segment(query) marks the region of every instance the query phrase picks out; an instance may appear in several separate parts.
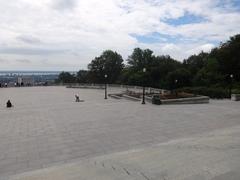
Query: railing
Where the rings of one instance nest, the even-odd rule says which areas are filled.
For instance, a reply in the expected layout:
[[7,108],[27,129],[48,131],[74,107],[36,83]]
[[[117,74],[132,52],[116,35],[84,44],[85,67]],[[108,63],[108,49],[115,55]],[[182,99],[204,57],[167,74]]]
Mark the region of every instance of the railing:
[[[58,85],[69,87],[67,88],[84,88],[99,89],[103,89],[105,88],[105,84],[95,84],[79,83],[63,83]],[[129,90],[142,90],[142,87],[140,86],[125,85],[119,84],[107,84],[107,87],[110,88],[119,88]],[[146,92],[151,93],[158,93],[162,94],[170,91],[167,91],[169,90],[155,88],[147,87],[145,87]]]
[[[105,88],[105,84],[85,83],[57,83],[59,84],[53,83],[49,83],[47,84],[34,84],[29,86],[33,86],[65,86],[69,88],[81,88],[98,89],[103,89]],[[138,91],[142,91],[142,88],[144,87],[138,86],[127,85],[121,84],[107,84],[107,87],[110,88],[119,88],[127,90]],[[167,91],[169,90],[155,88],[149,87],[145,87],[145,89],[146,93],[155,94],[162,94],[170,91]],[[9,83],[7,87],[15,87],[14,85],[10,84]],[[2,89],[4,86],[4,84],[2,84]],[[24,86],[24,87],[28,87],[28,86]]]

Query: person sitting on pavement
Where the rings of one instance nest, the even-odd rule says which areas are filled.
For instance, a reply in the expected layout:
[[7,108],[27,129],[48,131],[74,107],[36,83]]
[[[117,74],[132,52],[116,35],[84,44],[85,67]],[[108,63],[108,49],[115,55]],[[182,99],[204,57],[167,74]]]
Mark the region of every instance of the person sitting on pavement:
[[76,94],[75,97],[76,101],[75,99],[76,102],[80,102],[79,95]]
[[10,100],[8,100],[6,104],[6,107],[9,108],[13,107],[13,106]]

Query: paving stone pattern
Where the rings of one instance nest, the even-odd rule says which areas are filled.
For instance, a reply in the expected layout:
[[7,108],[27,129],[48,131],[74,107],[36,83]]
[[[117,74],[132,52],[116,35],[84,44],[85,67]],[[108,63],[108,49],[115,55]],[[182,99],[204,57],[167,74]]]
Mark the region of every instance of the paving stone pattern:
[[[216,130],[240,125],[240,103],[227,100],[211,100],[210,104],[190,105],[175,105],[157,106],[147,103],[145,106],[140,103],[122,99],[104,99],[104,90],[74,89],[70,89],[63,87],[31,87],[27,88],[0,88],[0,177],[4,178],[8,176],[47,167],[65,164],[73,161],[92,158],[103,155],[135,149],[144,148],[176,139],[190,137],[196,135],[210,132]],[[9,98],[15,107],[11,109],[5,109],[5,103]],[[85,102],[76,103],[74,95],[79,94],[81,99],[85,99]],[[108,92],[120,92],[123,90],[111,88]]]

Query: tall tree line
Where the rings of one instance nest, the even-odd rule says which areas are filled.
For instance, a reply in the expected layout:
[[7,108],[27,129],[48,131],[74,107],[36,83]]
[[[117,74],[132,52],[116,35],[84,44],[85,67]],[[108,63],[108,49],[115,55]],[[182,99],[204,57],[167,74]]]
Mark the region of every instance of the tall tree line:
[[[116,52],[109,50],[104,51],[99,57],[95,57],[88,66],[88,70],[80,70],[75,76],[67,72],[62,72],[59,76],[58,82],[62,82],[67,83],[71,82],[82,83],[106,83],[115,83],[133,85],[145,85],[153,87],[164,88],[169,89],[185,87],[195,87],[199,86],[210,87],[226,87],[229,85],[230,81],[238,87],[240,83],[240,34],[239,34],[232,37],[226,42],[213,49],[208,53],[202,52],[196,55],[193,55],[181,62],[175,60],[169,56],[157,56],[149,49],[145,49],[135,48],[132,53],[127,59],[127,64],[124,64],[122,56]],[[143,72],[143,68],[146,68],[146,72]],[[106,73],[107,78],[104,77]]]

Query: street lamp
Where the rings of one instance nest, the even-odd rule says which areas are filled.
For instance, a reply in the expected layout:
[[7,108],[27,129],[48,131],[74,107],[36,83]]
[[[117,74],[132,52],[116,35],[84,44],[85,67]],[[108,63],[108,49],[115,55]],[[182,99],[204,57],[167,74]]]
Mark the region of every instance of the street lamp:
[[178,79],[175,79],[175,94],[177,98],[177,87]]
[[233,76],[234,78],[233,74],[230,74],[230,81],[229,94],[230,99],[231,98],[232,88]]
[[[145,84],[143,82],[143,89],[142,100],[142,104],[145,104]],[[145,75],[146,69],[146,68],[143,68],[143,72]]]
[[108,78],[107,74],[104,75],[105,79],[105,99],[107,99],[107,76]]

